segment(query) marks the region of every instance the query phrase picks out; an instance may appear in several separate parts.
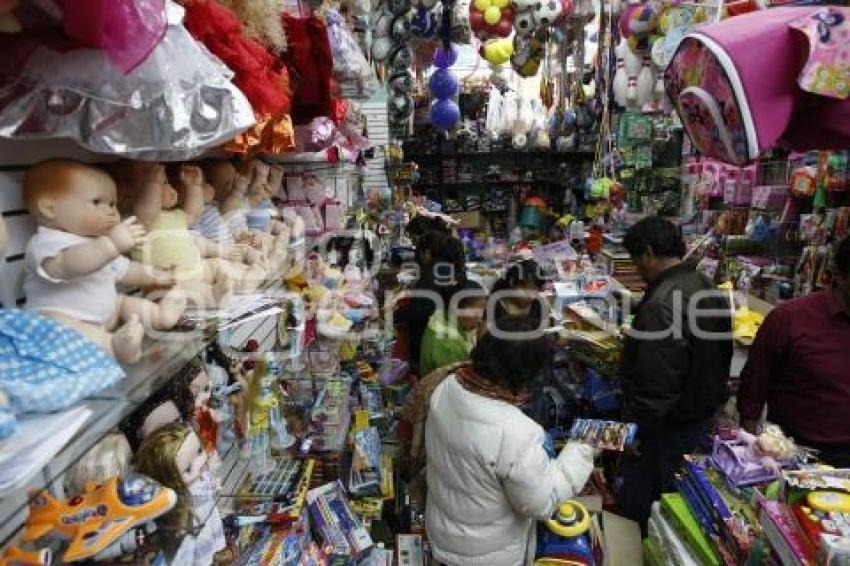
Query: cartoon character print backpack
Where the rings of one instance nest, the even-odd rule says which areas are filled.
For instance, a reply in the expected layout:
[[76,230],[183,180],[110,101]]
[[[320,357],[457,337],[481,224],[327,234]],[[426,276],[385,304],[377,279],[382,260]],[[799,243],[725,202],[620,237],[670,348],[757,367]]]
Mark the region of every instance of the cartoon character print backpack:
[[706,156],[739,166],[745,165],[780,141],[798,151],[814,149],[840,149],[850,144],[850,7],[780,7],[755,12],[697,28],[684,37],[665,73],[666,90],[696,148]]

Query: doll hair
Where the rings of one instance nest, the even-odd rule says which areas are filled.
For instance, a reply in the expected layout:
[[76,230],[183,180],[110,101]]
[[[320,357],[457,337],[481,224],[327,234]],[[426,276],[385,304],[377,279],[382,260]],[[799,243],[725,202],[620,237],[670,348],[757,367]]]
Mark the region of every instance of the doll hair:
[[116,184],[118,196],[118,209],[122,216],[128,216],[133,214],[133,209],[143,184],[148,177],[147,172],[151,167],[157,166],[157,163],[129,160],[125,159],[108,165],[107,172]]
[[70,498],[84,493],[87,482],[101,483],[114,476],[125,476],[130,469],[132,454],[129,443],[123,434],[116,432],[109,434],[92,447],[89,451],[66,472],[63,482],[66,497]]
[[236,12],[242,24],[243,32],[249,37],[261,43],[277,54],[286,51],[287,42],[281,16],[284,10],[282,0],[218,0],[224,5]]
[[46,197],[53,197],[61,195],[68,187],[75,175],[86,175],[91,179],[95,179],[112,182],[104,171],[93,166],[67,159],[50,159],[41,162],[30,168],[25,174],[22,185],[23,189],[23,200],[29,212],[35,216],[39,214],[37,207],[40,199]]
[[154,410],[170,400],[174,403],[182,420],[189,422],[194,414],[194,396],[191,391],[191,383],[202,369],[200,361],[196,359],[189,362],[160,389],[153,394],[118,426],[126,437],[134,451],[145,441],[141,436],[143,424]]
[[162,523],[171,528],[186,529],[190,527],[191,517],[190,507],[188,502],[189,492],[176,463],[178,451],[192,432],[191,426],[181,423],[172,423],[158,430],[144,440],[136,453],[134,460],[135,472],[144,475],[175,491],[178,497],[176,506],[162,518]]
[[220,203],[231,193],[234,184],[238,173],[236,168],[232,162],[227,160],[208,160],[201,163],[201,168],[205,178],[215,189],[215,200]]

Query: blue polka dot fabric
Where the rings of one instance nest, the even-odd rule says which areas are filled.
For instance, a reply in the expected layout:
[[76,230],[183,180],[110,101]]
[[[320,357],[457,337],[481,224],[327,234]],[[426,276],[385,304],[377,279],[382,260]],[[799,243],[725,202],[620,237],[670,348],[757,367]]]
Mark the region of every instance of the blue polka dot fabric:
[[115,383],[124,377],[124,371],[113,358],[79,333],[49,318],[31,311],[15,309],[0,309],[0,388],[7,394],[12,413],[31,412],[49,412],[62,409]]

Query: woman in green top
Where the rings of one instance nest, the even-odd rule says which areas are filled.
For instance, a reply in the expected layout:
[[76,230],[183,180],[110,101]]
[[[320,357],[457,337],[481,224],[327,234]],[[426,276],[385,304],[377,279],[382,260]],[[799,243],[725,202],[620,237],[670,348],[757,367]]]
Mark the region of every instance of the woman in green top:
[[469,280],[455,288],[452,294],[456,299],[447,298],[445,308],[437,310],[430,318],[421,342],[419,368],[420,375],[424,377],[434,370],[455,363],[468,360],[477,338],[479,327],[483,319],[486,306],[487,296],[483,288],[476,282]]

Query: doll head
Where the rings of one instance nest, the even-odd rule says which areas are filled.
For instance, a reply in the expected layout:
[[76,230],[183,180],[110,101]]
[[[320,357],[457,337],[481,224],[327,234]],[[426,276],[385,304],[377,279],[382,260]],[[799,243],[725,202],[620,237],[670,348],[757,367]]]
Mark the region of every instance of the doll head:
[[178,204],[179,194],[169,182],[165,168],[157,162],[149,162],[125,160],[110,167],[110,172],[118,187],[119,207],[122,213],[126,215],[136,214],[141,217],[136,208],[140,195],[149,191],[158,189],[157,194],[160,200],[160,209],[167,210],[173,208]]
[[152,395],[126,419],[120,426],[134,450],[149,436],[164,426],[177,422],[190,422],[197,407],[210,400],[210,386],[209,379],[199,360],[194,360],[185,366],[160,389]]
[[181,412],[174,400],[170,391],[164,388],[152,395],[119,425],[121,429],[133,450],[137,449],[142,442],[153,433],[167,425],[187,420],[192,415]]
[[229,197],[235,187],[238,174],[236,167],[230,161],[222,160],[206,161],[202,166],[205,180],[211,187],[213,191],[213,200],[221,203]]
[[142,443],[135,455],[134,462],[136,472],[145,475],[174,490],[178,496],[178,502],[172,511],[163,518],[163,523],[175,528],[186,528],[190,526],[190,486],[201,477],[207,466],[207,453],[203,448],[199,439],[190,426],[182,423],[175,423],[159,429]]
[[102,439],[66,472],[64,479],[65,495],[70,498],[82,494],[88,482],[101,483],[114,476],[125,476],[130,469],[132,454],[129,443],[122,433],[111,433]]
[[116,185],[105,172],[95,167],[69,160],[56,160],[43,161],[31,168],[26,174],[23,181],[23,198],[28,210],[42,225],[83,236],[104,236],[120,221],[117,205]]

